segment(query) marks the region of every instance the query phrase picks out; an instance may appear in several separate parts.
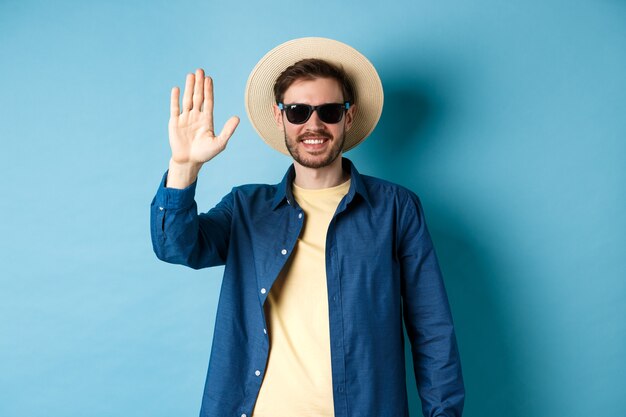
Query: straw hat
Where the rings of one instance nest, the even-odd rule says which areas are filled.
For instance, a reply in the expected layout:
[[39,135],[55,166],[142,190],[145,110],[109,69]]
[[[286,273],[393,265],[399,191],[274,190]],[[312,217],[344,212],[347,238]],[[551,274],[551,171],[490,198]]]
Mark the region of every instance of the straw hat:
[[344,152],[353,148],[363,141],[374,129],[382,113],[383,101],[383,93],[382,84],[376,70],[366,57],[353,48],[345,44],[331,39],[316,37],[308,37],[289,41],[274,48],[259,61],[248,78],[245,95],[245,105],[248,116],[254,128],[268,145],[284,154],[290,155],[284,143],[284,134],[278,127],[274,118],[273,105],[276,104],[273,89],[276,79],[286,68],[303,59],[312,58],[322,59],[343,67],[353,86],[355,110],[353,125],[346,133]]

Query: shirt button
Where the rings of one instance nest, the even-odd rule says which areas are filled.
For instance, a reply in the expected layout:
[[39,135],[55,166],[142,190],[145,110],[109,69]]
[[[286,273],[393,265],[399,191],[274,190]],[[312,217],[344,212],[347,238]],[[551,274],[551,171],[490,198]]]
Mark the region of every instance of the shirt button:
[[337,301],[337,296],[333,296],[333,301]]
[[259,291],[263,294],[267,293],[266,292],[266,289],[264,288],[263,288]]
[[299,213],[298,217],[300,220],[303,216],[303,214],[301,213]]
[[256,376],[260,376],[261,372],[258,370],[256,370],[255,373]]
[[263,330],[264,334],[267,334],[267,332],[265,328]]
[[281,252],[282,255],[286,255],[287,254],[287,250],[286,249],[282,249]]
[[344,389],[343,386],[339,386],[338,389],[339,392],[343,392]]
[[161,205],[159,208],[160,211],[163,211],[164,209]]
[[247,415],[246,414],[242,414],[241,417],[247,417]]

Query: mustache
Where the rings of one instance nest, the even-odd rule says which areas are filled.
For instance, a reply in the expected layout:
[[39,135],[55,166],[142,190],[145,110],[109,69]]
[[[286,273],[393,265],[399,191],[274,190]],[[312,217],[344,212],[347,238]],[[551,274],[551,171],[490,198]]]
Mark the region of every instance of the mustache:
[[332,139],[333,137],[331,134],[326,131],[322,130],[318,130],[316,131],[309,131],[305,132],[297,137],[297,141],[302,141],[311,138],[320,138]]

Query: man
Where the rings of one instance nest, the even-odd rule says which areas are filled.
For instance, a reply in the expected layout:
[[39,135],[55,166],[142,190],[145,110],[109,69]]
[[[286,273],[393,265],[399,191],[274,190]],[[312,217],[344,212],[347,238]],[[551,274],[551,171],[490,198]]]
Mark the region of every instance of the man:
[[212,80],[200,70],[188,75],[180,112],[178,87],[172,90],[169,132],[172,158],[151,206],[151,228],[154,251],[161,260],[197,268],[225,265],[201,416],[266,417],[389,417],[408,416],[402,316],[411,342],[415,374],[425,416],[461,416],[464,399],[464,388],[454,329],[445,289],[418,196],[395,184],[360,174],[342,153],[360,143],[374,129],[382,110],[382,85],[374,68],[359,52],[340,42],[321,38],[302,38],[282,44],[263,57],[252,72],[246,90],[246,107],[253,125],[271,147],[292,157],[294,162],[279,185],[247,185],[236,187],[208,212],[198,215],[194,195],[199,168],[223,150],[239,122],[236,117],[231,118],[217,137],[214,133]]

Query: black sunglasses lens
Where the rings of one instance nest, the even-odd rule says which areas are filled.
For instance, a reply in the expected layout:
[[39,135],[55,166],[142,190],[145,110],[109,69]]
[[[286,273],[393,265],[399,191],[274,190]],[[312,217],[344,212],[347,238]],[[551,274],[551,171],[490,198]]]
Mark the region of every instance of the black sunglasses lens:
[[[334,103],[331,103],[318,106],[316,110],[319,118],[322,122],[332,124],[338,123],[342,119],[345,106],[342,104]],[[293,104],[285,107],[285,110],[288,121],[293,124],[303,124],[308,120],[313,111],[313,107],[305,104]]]
[[344,108],[343,104],[326,104],[321,106],[317,108],[318,116],[322,122],[331,124],[338,123],[342,119]]
[[308,120],[312,110],[310,106],[302,105],[291,105],[286,107],[286,116],[290,123],[297,124],[302,124]]

